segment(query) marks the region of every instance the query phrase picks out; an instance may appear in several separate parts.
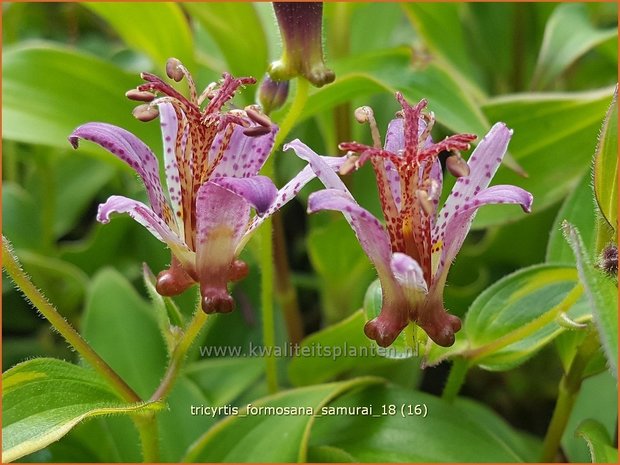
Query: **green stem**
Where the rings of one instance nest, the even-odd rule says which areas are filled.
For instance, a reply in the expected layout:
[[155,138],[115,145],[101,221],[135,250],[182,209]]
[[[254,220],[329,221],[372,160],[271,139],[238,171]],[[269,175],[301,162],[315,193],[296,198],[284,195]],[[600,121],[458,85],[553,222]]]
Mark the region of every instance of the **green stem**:
[[2,236],[2,261],[4,269],[14,282],[16,286],[32,304],[52,325],[77,352],[103,376],[124,400],[133,403],[142,401],[135,392],[93,349],[69,323],[60,315],[56,309],[35,286],[23,270],[13,251],[10,243],[6,237]]
[[18,182],[18,164],[16,143],[12,141],[5,141],[3,145],[4,145],[3,155],[2,159],[3,165],[3,178],[7,181]]
[[150,399],[150,401],[158,401],[166,398],[174,385],[189,349],[207,320],[207,316],[199,306],[195,311],[194,315],[181,338],[174,349],[169,362],[168,367],[160,384]]
[[469,362],[474,362],[507,346],[525,338],[537,331],[557,318],[560,314],[568,311],[580,297],[583,292],[583,288],[581,284],[577,284],[558,305],[534,320],[499,338],[490,343],[484,345],[477,348],[466,351],[463,355],[471,361]]
[[295,345],[300,343],[304,335],[303,323],[299,308],[296,290],[291,282],[283,223],[281,214],[278,211],[273,217],[274,239],[275,286],[278,301],[282,309],[290,342]]
[[[275,347],[274,289],[273,236],[272,238],[273,224],[271,218],[266,220],[259,231],[261,248],[260,258],[261,270],[261,297],[263,344],[267,347]],[[279,131],[276,136],[272,153],[263,167],[262,172],[265,176],[273,178],[275,174],[275,169],[273,153],[282,145],[298,119],[308,98],[309,82],[302,78],[296,80],[296,94],[289,111],[280,125]],[[267,382],[269,391],[273,393],[278,392],[277,367],[276,360],[272,351],[265,351],[265,357]]]
[[[305,78],[299,77],[296,81],[296,91],[294,100],[287,114],[281,124],[274,143],[273,152],[279,149],[283,142],[288,136],[301,114],[308,98],[309,90],[309,82]],[[267,163],[274,158],[270,157]]]
[[555,461],[561,441],[584,378],[584,372],[592,356],[599,350],[600,346],[595,332],[591,331],[581,345],[580,345],[568,371],[563,377],[560,383],[558,396],[553,414],[543,444],[543,449],[540,462],[551,462]]
[[442,393],[442,398],[449,402],[453,402],[457,396],[466,378],[466,375],[470,367],[470,363],[465,358],[459,357],[454,358],[446,384]]
[[137,415],[132,418],[135,425],[139,432],[140,439],[142,450],[143,463],[155,463],[160,461],[159,450],[159,440],[157,423],[156,418],[154,413],[145,414]]

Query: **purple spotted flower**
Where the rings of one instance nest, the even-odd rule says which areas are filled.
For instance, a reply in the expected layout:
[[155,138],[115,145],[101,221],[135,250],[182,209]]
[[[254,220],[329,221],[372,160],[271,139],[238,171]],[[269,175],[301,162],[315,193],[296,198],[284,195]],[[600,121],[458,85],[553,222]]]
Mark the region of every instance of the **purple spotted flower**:
[[[160,78],[148,73],[141,74],[146,83],[126,93],[130,99],[146,102],[134,111],[136,118],[147,121],[160,116],[167,186],[161,183],[157,158],[143,142],[126,130],[106,123],[89,123],[78,127],[68,139],[76,149],[79,139],[89,140],[103,147],[132,167],[143,181],[150,205],[121,196],[112,196],[99,207],[97,220],[107,224],[112,213],[126,213],[169,246],[172,256],[170,267],[158,274],[157,289],[161,295],[177,295],[195,283],[199,282],[204,312],[230,312],[234,303],[228,292],[227,283],[244,278],[248,267],[238,257],[250,236],[262,222],[295,196],[299,189],[316,176],[308,166],[279,191],[269,178],[257,174],[272,150],[277,127],[255,107],[224,112],[223,108],[241,86],[255,82],[252,78],[237,79],[225,73],[220,83],[210,85],[199,97],[192,77],[178,60],[170,59],[167,68],[168,76],[177,81],[187,78],[190,97],[185,97]],[[329,166],[337,167],[333,160]]]
[[[410,322],[416,322],[438,345],[451,346],[461,325],[459,318],[446,312],[443,303],[443,292],[448,271],[468,232],[477,209],[486,204],[508,203],[519,204],[526,212],[530,211],[533,198],[531,194],[516,186],[504,185],[488,186],[506,151],[512,132],[502,123],[496,123],[476,148],[467,163],[461,158],[460,151],[467,149],[474,136],[465,134],[451,136],[438,143],[433,143],[429,133],[434,121],[432,114],[423,113],[427,101],[423,101],[412,107],[397,93],[402,109],[399,117],[391,121],[383,149],[372,112],[367,106],[355,111],[358,121],[371,123],[374,147],[353,142],[340,144],[342,149],[349,151],[349,159],[341,168],[341,173],[356,169],[367,160],[371,161],[376,175],[386,227],[356,202],[334,171],[329,169],[315,153],[298,141],[289,144],[301,157],[306,159],[327,188],[310,195],[308,209],[310,213],[322,210],[341,211],[355,232],[362,247],[376,268],[382,288],[382,308],[379,315],[365,325],[365,334],[382,346],[389,346]],[[442,171],[438,156],[444,150],[452,153],[447,160],[447,168],[458,179],[442,210],[437,209],[442,187]]]

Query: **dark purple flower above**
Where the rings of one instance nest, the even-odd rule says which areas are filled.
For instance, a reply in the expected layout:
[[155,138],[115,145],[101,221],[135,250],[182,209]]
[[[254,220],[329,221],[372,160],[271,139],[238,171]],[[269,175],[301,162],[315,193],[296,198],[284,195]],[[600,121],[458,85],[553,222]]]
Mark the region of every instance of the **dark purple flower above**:
[[[477,209],[484,205],[496,203],[519,203],[525,211],[531,211],[532,195],[519,187],[504,185],[488,186],[506,151],[512,132],[502,123],[496,123],[476,148],[467,163],[461,158],[460,151],[468,149],[475,136],[467,134],[453,135],[435,144],[429,136],[434,121],[433,115],[425,113],[426,101],[422,101],[412,108],[398,92],[397,97],[402,107],[401,117],[390,121],[383,149],[371,109],[364,107],[355,112],[359,122],[371,122],[374,147],[353,142],[340,144],[342,149],[349,151],[349,158],[340,171],[344,173],[356,169],[370,159],[376,175],[386,227],[356,202],[337,175],[322,163],[322,158],[298,141],[288,145],[308,161],[327,189],[312,194],[309,199],[308,212],[323,210],[341,211],[354,230],[361,245],[376,268],[382,287],[383,303],[380,315],[366,324],[365,334],[382,346],[389,346],[410,322],[417,323],[438,345],[451,346],[461,325],[459,318],[446,312],[443,305],[443,292],[449,268],[456,256],[469,230]],[[458,178],[452,191],[442,209],[438,209],[443,177],[438,155],[444,151],[452,152],[447,163],[448,170]]]
[[284,81],[297,76],[303,76],[315,86],[320,87],[334,81],[335,77],[334,72],[326,67],[323,59],[322,36],[322,20],[323,6],[322,2],[274,2],[273,6],[281,34],[283,45],[283,51],[280,59],[270,65],[269,73],[273,80]]

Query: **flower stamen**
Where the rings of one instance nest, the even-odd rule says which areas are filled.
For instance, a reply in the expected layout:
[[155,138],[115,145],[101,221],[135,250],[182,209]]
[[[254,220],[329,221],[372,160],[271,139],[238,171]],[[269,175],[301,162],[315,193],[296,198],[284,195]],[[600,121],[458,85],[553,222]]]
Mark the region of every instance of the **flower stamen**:
[[358,123],[362,124],[364,123],[368,123],[370,127],[372,140],[374,148],[381,149],[382,146],[380,133],[376,122],[372,108],[368,106],[363,106],[355,109],[354,115]]

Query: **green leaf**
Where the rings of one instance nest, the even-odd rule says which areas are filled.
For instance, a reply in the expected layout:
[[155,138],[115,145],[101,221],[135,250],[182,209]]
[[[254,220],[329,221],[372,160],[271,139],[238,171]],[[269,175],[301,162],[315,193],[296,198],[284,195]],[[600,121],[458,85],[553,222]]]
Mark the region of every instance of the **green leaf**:
[[617,28],[612,28],[605,30],[599,30],[593,27],[588,18],[586,8],[584,4],[571,3],[557,6],[547,23],[543,40],[532,82],[532,89],[542,89],[547,87],[556,79],[573,63],[580,57],[593,48],[617,35]]
[[[577,285],[577,274],[575,268],[549,265],[536,265],[518,271],[503,278],[485,290],[472,304],[466,316],[463,331],[470,348],[465,351],[476,363],[487,370],[506,370],[525,362],[541,348],[566,329],[556,321],[555,307],[566,298],[568,292]],[[531,324],[537,320],[540,324],[529,333],[503,347],[491,350],[481,349],[487,345],[491,346],[502,338]],[[570,309],[567,314],[572,320],[581,322],[590,318],[588,303],[582,297]]]
[[604,372],[584,380],[572,410],[561,441],[562,448],[570,462],[585,463],[591,459],[589,450],[584,440],[575,433],[584,421],[593,420],[604,426],[608,434],[615,434],[617,422],[618,402],[618,389],[616,380],[606,369]]
[[550,237],[547,246],[545,262],[560,264],[575,265],[575,257],[570,247],[566,241],[562,233],[562,222],[566,220],[578,227],[580,231],[583,231],[583,237],[586,248],[590,253],[594,253],[595,241],[595,223],[596,217],[595,213],[592,189],[592,180],[589,171],[582,178],[578,185],[569,195],[563,203],[557,215],[552,227]]
[[[532,193],[534,197],[533,212],[540,211],[563,199],[571,192],[590,166],[594,144],[602,116],[607,108],[614,89],[609,88],[590,92],[557,94],[520,94],[492,99],[482,106],[490,121],[502,121],[515,131],[508,149],[530,177],[524,178],[501,166],[493,180],[493,184],[511,184],[519,186]],[[475,222],[476,229],[517,219],[524,214],[519,208],[498,205],[483,207],[478,213]]]
[[597,202],[600,210],[606,220],[615,232],[618,218],[617,216],[618,200],[618,120],[617,87],[600,132],[598,145],[595,153],[594,168],[594,190]]
[[[438,120],[454,132],[466,132],[478,134],[485,134],[490,126],[484,115],[460,83],[435,64],[431,64],[423,69],[416,69],[411,65],[412,53],[411,48],[401,47],[346,58],[338,61],[329,62],[338,77],[334,83],[314,91],[309,97],[300,117],[300,121],[323,112],[352,99],[379,93],[392,94],[398,90],[412,103],[426,97],[429,102],[428,108],[434,112]],[[397,110],[396,99],[389,97],[385,101]],[[274,115],[283,115],[289,106],[287,106]]]
[[[38,43],[8,48],[3,51],[3,135],[5,139],[28,143],[48,145],[65,149],[70,147],[66,138],[76,127],[90,121],[101,121],[116,124],[137,135],[154,148],[160,147],[159,127],[138,122],[131,114],[134,104],[124,97],[125,91],[136,86],[140,81],[139,77],[126,73],[114,65],[89,55],[48,43]],[[92,144],[83,144],[82,152],[99,155],[103,159],[120,167],[125,165]],[[45,85],[41,86],[41,76],[46,76]]]
[[[268,52],[266,39],[262,24],[254,6],[250,3],[185,3],[184,8],[207,30],[226,58],[230,72],[237,76],[252,76],[260,80],[267,69]],[[251,95],[248,91],[247,96]]]
[[132,414],[161,408],[161,404],[129,404],[121,401],[95,372],[66,362],[54,359],[33,359],[15,366],[4,373],[2,378],[3,390],[3,448],[2,461],[11,461],[40,449],[61,438],[74,427],[85,419],[95,416],[115,414]]
[[245,357],[238,358],[226,358],[210,359],[193,362],[184,369],[183,374],[197,386],[212,405],[218,406],[230,404],[252,385],[256,383],[263,373],[264,369],[264,362],[261,358]]
[[315,228],[311,229],[306,241],[310,261],[320,280],[321,286],[322,307],[328,324],[341,320],[360,307],[366,289],[374,277],[374,271],[349,225],[342,219],[338,219],[321,228]]
[[466,6],[460,3],[408,3],[401,4],[405,14],[423,40],[425,45],[433,54],[432,59],[437,60],[445,66],[457,81],[461,81],[472,90],[476,91],[478,98],[481,94],[481,90],[475,87],[479,72],[476,68],[467,48],[467,33],[465,29],[463,19]]
[[586,420],[581,424],[577,430],[577,434],[586,441],[591,454],[592,463],[618,463],[618,449],[614,448],[608,433],[604,426],[594,420]]
[[158,69],[164,70],[167,59],[173,57],[180,59],[186,67],[191,70],[195,68],[192,34],[188,23],[180,6],[174,3],[166,2],[160,2],[145,4],[128,2],[117,3],[107,2],[105,3],[83,3],[82,5],[92,11],[105,20],[127,45],[136,51],[147,55]]
[[612,375],[617,378],[618,330],[618,297],[617,282],[593,266],[588,256],[582,239],[577,229],[566,221],[563,226],[565,235],[575,254],[580,281],[584,287],[593,314],[594,320]]
[[3,218],[2,222],[3,234],[12,241],[16,249],[26,248],[32,250],[40,250],[42,246],[43,240],[42,228],[40,215],[38,215],[37,204],[31,193],[16,183],[10,182],[2,182],[2,204]]
[[102,357],[142,398],[148,398],[154,391],[163,375],[166,364],[166,353],[165,344],[159,332],[154,308],[141,298],[121,274],[111,269],[104,269],[93,278],[82,322],[82,335]]
[[[244,409],[237,415],[231,416],[222,421],[195,442],[182,461],[208,462],[305,462],[307,453],[307,442],[315,416],[306,414],[292,415],[262,413]],[[294,408],[318,410],[335,398],[350,390],[378,382],[378,378],[360,378],[347,382],[326,384],[286,391],[251,403],[253,407]]]
[[[423,392],[390,386],[380,385],[349,393],[330,403],[328,407],[372,407],[372,415],[324,415],[318,418],[312,429],[310,443],[311,448],[326,447],[334,448],[352,456],[356,462],[509,462],[534,461],[539,444],[526,440],[488,409],[471,401],[457,400],[453,404]],[[427,416],[408,415],[410,406],[413,413],[417,404]],[[381,415],[393,404],[396,411],[394,415]]]
[[[294,385],[299,386],[323,382],[334,379],[341,374],[354,369],[361,364],[368,365],[378,365],[384,361],[384,357],[378,356],[375,343],[366,337],[363,330],[366,320],[363,310],[359,310],[344,320],[328,327],[305,338],[299,348],[301,356],[293,357],[288,367],[289,378]],[[329,351],[321,356],[314,354],[310,356],[303,356],[305,350],[311,355],[313,349],[318,347],[325,351]]]
[[59,259],[23,250],[18,254],[23,266],[27,270],[33,281],[45,291],[45,295],[60,308],[65,316],[76,314],[82,303],[88,283],[88,278],[78,267]]

